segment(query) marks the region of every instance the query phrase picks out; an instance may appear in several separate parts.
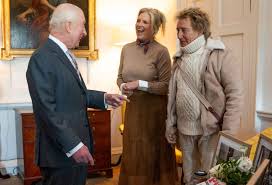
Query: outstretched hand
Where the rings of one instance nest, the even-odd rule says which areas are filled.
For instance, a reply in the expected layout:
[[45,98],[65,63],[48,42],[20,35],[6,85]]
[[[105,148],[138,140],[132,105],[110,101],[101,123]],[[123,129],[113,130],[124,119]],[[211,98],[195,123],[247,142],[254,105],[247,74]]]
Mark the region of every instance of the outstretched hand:
[[126,98],[128,97],[124,95],[114,94],[110,94],[106,93],[105,96],[105,100],[107,104],[113,106],[111,107],[116,108],[120,106],[121,106],[124,101],[129,102],[129,99]]

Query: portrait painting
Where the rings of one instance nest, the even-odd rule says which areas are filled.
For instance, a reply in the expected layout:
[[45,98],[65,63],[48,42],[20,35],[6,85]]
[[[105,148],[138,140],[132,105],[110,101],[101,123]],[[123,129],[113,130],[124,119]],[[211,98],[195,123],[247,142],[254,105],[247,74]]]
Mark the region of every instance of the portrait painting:
[[245,142],[233,137],[232,135],[223,132],[219,132],[219,136],[215,152],[213,158],[212,166],[214,166],[222,162],[232,159],[238,159],[242,156],[249,156],[250,151],[252,146],[246,143]]
[[3,19],[6,24],[3,24],[4,30],[3,39],[5,48],[1,50],[1,59],[9,58],[13,58],[15,56],[25,55],[29,55],[42,44],[47,40],[49,33],[49,21],[55,7],[63,3],[70,3],[75,5],[79,7],[83,10],[86,20],[86,28],[87,36],[81,40],[78,48],[75,48],[74,53],[79,57],[86,57],[92,59],[96,59],[97,55],[95,48],[95,0],[3,0]]

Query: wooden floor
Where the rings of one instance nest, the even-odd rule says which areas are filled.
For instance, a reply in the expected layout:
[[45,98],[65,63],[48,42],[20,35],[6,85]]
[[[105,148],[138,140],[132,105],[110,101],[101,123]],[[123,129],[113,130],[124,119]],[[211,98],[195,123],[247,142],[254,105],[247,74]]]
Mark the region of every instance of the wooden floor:
[[[117,185],[118,183],[119,174],[120,170],[120,165],[118,166],[113,168],[113,177],[111,178],[106,178],[105,175],[101,174],[102,175],[97,175],[96,177],[88,178],[86,185]],[[15,176],[10,177],[12,178],[6,179],[1,179],[0,177],[0,185],[23,185],[23,184],[22,180],[19,177]],[[177,180],[176,185],[180,185],[180,181],[179,183]]]
[[[113,155],[112,157],[112,161],[114,165],[113,170],[113,176],[112,178],[108,178],[104,176],[106,175],[102,173],[95,176],[87,179],[87,181],[86,185],[117,185],[118,183],[119,176],[120,170],[120,166],[119,162],[120,156],[118,155]],[[18,177],[17,176],[13,176],[8,179],[1,179],[0,177],[0,185],[23,185],[23,181]],[[180,180],[177,179],[176,185],[180,185]],[[180,178],[180,168],[178,168],[178,175]]]
[[[120,167],[118,166],[113,168],[113,178],[106,178],[103,174],[99,175],[95,176],[97,177],[88,178],[86,185],[117,185],[119,176]],[[6,179],[1,179],[0,177],[0,185],[23,185],[23,184],[22,180],[19,177],[15,176],[10,177],[12,178]]]

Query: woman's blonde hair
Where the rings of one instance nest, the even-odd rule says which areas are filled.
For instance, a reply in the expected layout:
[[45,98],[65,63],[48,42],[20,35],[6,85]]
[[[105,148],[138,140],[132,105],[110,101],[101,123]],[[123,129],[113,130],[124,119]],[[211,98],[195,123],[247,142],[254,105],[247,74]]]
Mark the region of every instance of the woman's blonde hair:
[[203,34],[206,40],[211,34],[210,29],[210,22],[208,14],[200,9],[201,8],[189,8],[184,10],[183,10],[179,12],[178,13],[176,17],[179,20],[189,18],[191,22],[192,28],[196,31],[203,32]]
[[151,19],[151,23],[154,37],[157,34],[161,26],[162,32],[164,35],[165,29],[166,19],[163,13],[160,11],[156,9],[152,8],[143,8],[139,10],[138,16],[143,13],[147,13],[150,17]]

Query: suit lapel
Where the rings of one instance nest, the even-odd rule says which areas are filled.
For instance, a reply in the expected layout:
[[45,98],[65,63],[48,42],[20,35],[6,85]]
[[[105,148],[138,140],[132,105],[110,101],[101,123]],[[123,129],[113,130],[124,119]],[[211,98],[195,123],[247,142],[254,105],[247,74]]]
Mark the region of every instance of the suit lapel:
[[52,40],[48,39],[48,42],[49,46],[52,50],[52,51],[56,53],[60,60],[70,71],[78,83],[81,88],[85,91],[86,91],[86,87],[82,77],[80,78],[83,80],[80,80],[75,68],[73,66],[68,58],[61,48],[54,42]]

